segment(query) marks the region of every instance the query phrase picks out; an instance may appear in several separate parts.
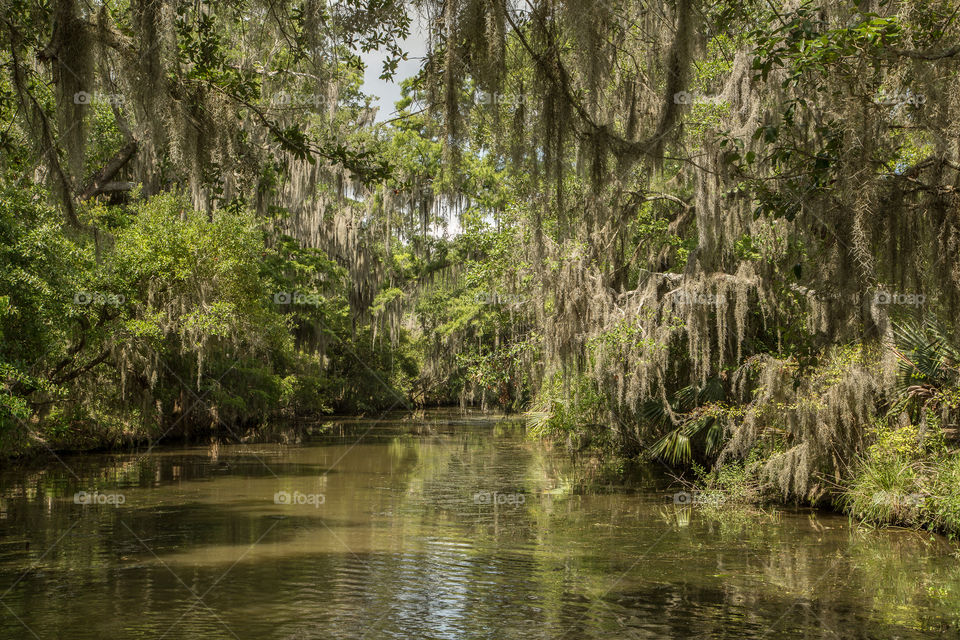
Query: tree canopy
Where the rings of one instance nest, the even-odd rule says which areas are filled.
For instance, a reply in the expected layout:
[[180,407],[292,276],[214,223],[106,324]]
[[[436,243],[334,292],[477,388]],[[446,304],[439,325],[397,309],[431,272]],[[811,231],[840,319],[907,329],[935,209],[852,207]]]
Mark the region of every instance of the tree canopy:
[[[124,441],[213,430],[239,435],[281,417],[456,402],[527,412],[536,432],[652,456],[674,465],[755,460],[758,477],[784,497],[819,501],[853,468],[886,427],[910,423],[922,432],[956,426],[960,233],[955,192],[960,178],[957,3],[952,0],[650,1],[605,0],[327,0],[244,2],[4,0],[0,81],[3,261],[0,315],[4,447],[18,450],[38,442]],[[423,35],[428,45],[419,73],[405,80],[396,118],[380,118],[362,83],[368,53],[383,51],[382,78],[394,78],[406,38]]]

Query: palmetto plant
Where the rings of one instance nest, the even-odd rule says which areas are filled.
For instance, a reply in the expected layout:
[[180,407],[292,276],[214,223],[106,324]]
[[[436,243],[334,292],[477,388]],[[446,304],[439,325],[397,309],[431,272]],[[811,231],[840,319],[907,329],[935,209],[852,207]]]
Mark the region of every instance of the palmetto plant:
[[652,455],[673,465],[688,463],[693,460],[693,442],[702,438],[705,452],[709,453],[715,450],[720,443],[723,429],[713,413],[707,410],[707,405],[722,401],[725,397],[725,390],[719,377],[710,377],[703,386],[691,385],[682,388],[675,392],[668,408],[661,402],[651,400],[644,404],[640,415],[649,423],[665,426],[669,424],[677,425],[655,442],[649,449]]
[[936,409],[943,402],[943,393],[957,389],[960,384],[960,349],[953,342],[943,327],[935,317],[929,315],[921,322],[912,319],[894,323],[894,344],[890,347],[899,359],[897,386],[898,394],[912,404],[915,410],[923,408]]

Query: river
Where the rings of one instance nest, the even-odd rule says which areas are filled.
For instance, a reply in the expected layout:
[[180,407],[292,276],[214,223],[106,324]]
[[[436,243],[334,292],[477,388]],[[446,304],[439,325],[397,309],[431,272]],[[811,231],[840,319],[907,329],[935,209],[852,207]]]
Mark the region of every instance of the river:
[[46,466],[0,470],[0,638],[83,639],[169,638],[266,639],[369,638],[486,639],[583,638],[960,638],[960,566],[955,545],[938,536],[903,530],[865,530],[837,514],[793,509],[755,511],[722,504],[691,505],[657,466],[616,471],[525,437],[522,423],[481,414],[441,410],[377,420],[342,420],[319,425],[291,444],[250,444],[165,448],[133,454],[63,456]]

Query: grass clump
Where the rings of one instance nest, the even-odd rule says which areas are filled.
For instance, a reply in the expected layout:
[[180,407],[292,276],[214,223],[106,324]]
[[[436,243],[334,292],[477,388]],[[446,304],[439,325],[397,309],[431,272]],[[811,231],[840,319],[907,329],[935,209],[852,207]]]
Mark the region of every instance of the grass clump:
[[839,502],[846,512],[868,524],[876,526],[891,525],[924,528],[944,533],[953,539],[960,534],[960,454],[945,447],[943,433],[933,419],[928,419],[923,430],[912,424],[900,426],[879,421],[874,431],[875,441],[855,464],[855,472],[843,490]]

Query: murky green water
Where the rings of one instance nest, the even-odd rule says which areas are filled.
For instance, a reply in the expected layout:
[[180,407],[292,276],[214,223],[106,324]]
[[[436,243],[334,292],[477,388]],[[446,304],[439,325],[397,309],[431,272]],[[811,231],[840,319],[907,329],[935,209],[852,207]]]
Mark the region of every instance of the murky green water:
[[[763,516],[674,505],[665,479],[652,468],[627,484],[607,482],[594,466],[526,440],[517,424],[450,412],[433,412],[415,419],[346,423],[297,445],[246,445],[155,451],[143,456],[71,456],[42,470],[0,472],[0,638],[277,638],[569,638],[955,638],[960,617],[960,561],[944,540],[908,531],[859,532],[843,517],[802,511]],[[79,490],[93,494],[88,505],[75,503]]]

